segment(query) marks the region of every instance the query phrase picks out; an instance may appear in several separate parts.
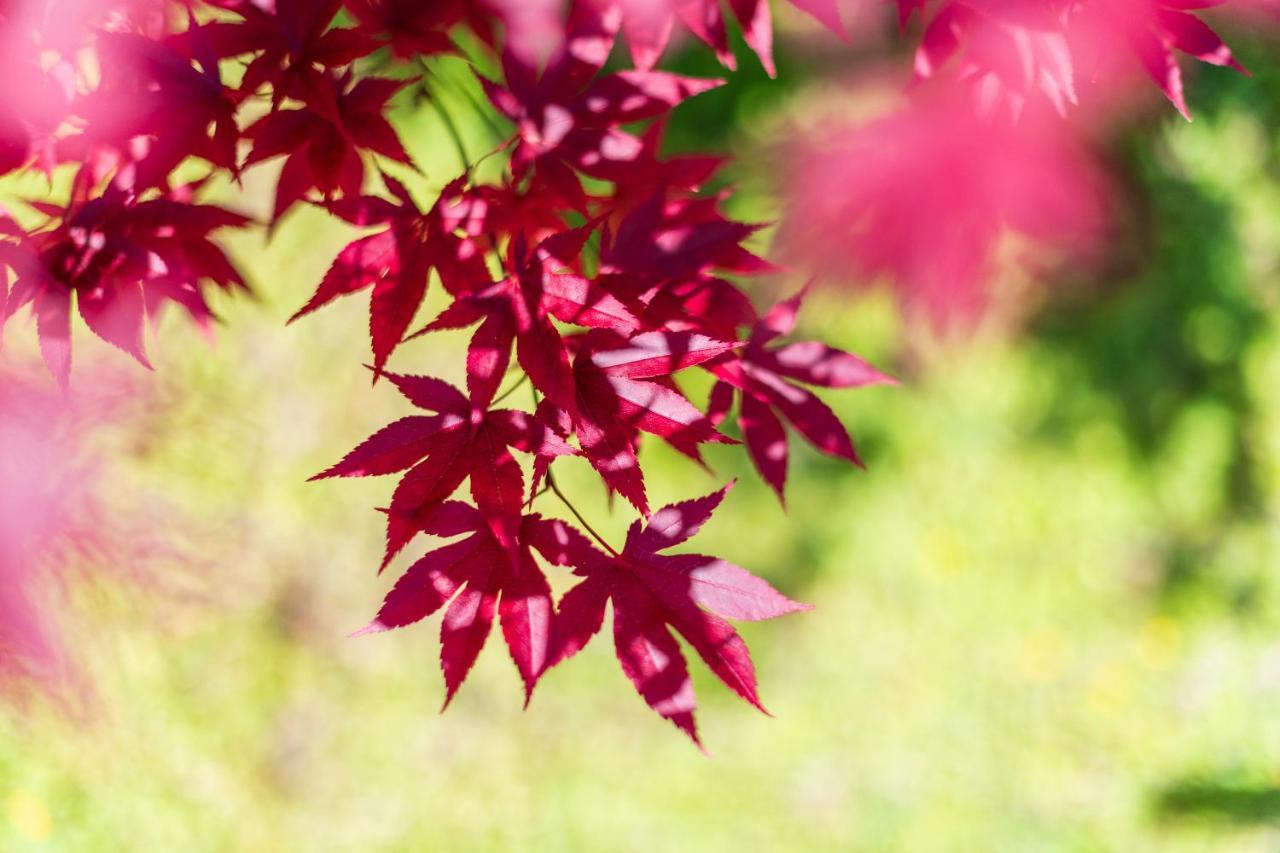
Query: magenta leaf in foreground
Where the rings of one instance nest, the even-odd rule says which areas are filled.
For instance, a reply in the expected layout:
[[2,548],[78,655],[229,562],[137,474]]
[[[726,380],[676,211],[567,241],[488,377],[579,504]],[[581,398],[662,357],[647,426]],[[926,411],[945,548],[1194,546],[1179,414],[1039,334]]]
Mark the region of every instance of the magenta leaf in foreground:
[[725,619],[760,621],[808,609],[778,592],[764,580],[725,560],[695,554],[671,555],[660,552],[685,542],[705,524],[728,491],[728,487],[707,497],[661,508],[646,522],[633,523],[621,554],[607,555],[595,549],[580,533],[561,521],[538,520],[532,524],[531,541],[534,548],[551,564],[573,567],[584,581],[564,595],[557,612],[551,660],[552,666],[576,654],[601,629],[606,604],[612,603],[615,651],[623,671],[649,706],[700,744],[694,716],[695,696],[683,653],[675,637],[683,638],[721,681],[750,704],[764,711],[758,695],[755,669],[744,640]]

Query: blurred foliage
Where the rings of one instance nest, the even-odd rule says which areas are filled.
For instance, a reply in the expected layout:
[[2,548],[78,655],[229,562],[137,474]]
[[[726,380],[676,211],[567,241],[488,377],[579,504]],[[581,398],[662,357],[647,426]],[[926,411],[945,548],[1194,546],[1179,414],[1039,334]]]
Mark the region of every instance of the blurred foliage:
[[[214,348],[193,344],[181,322],[167,323],[156,348],[155,396],[112,435],[120,510],[164,500],[157,523],[194,558],[167,566],[164,583],[104,581],[66,626],[90,682],[74,713],[32,710],[0,722],[0,849],[20,851],[534,850],[1267,851],[1280,847],[1280,592],[1274,579],[1280,485],[1280,337],[1276,333],[1280,254],[1280,66],[1273,48],[1255,39],[1245,53],[1254,81],[1206,69],[1194,78],[1196,123],[1155,108],[1116,142],[1113,173],[1126,177],[1113,256],[1079,281],[1059,282],[1022,337],[984,328],[966,341],[920,343],[921,330],[902,327],[888,297],[819,292],[802,315],[801,331],[864,354],[909,380],[900,388],[827,395],[854,430],[870,469],[859,473],[797,445],[786,517],[735,448],[712,447],[713,477],[658,447],[647,447],[655,501],[688,497],[736,475],[742,481],[698,545],[749,566],[817,610],[771,624],[746,626],[773,719],[758,714],[699,676],[708,761],[634,697],[603,641],[547,679],[524,714],[515,671],[495,643],[443,717],[434,625],[351,641],[391,581],[374,575],[388,481],[306,484],[304,479],[408,406],[364,371],[364,296],[284,329],[351,229],[313,209],[293,215],[273,241],[241,234],[234,243],[261,297],[219,305],[227,321]],[[744,189],[734,210],[764,221],[775,215],[760,171],[760,134],[806,108],[804,51],[783,52],[781,82],[748,65],[724,89],[684,107],[671,126],[671,149],[736,147]],[[413,188],[427,197],[459,169],[441,111],[407,97],[397,121],[428,177]],[[408,345],[397,366],[457,378],[461,334]],[[561,481],[594,523],[617,535],[628,521],[569,460]],[[469,151],[485,151],[494,134],[448,85],[444,108]],[[80,361],[120,357],[85,334],[76,340]],[[266,183],[249,173],[245,197],[262,210]],[[443,60],[437,73],[453,81],[459,68]],[[676,67],[708,70],[690,53]]]
[[1164,818],[1177,820],[1196,819],[1218,820],[1242,824],[1272,823],[1280,820],[1280,788],[1268,785],[1248,785],[1196,780],[1175,784],[1161,792],[1157,801],[1157,810]]
[[1275,104],[1280,101],[1280,71],[1273,45],[1241,34],[1234,40],[1255,77],[1209,73],[1197,78],[1194,125],[1173,128],[1140,126],[1122,139],[1113,154],[1113,173],[1125,179],[1111,258],[1095,281],[1063,285],[1035,319],[1032,345],[1052,364],[1043,380],[1068,393],[1057,393],[1040,429],[1055,442],[1101,418],[1121,430],[1161,511],[1161,593],[1170,607],[1195,606],[1207,592],[1240,617],[1250,617],[1262,606],[1261,588],[1270,584],[1272,507],[1266,413],[1280,268],[1280,196]]

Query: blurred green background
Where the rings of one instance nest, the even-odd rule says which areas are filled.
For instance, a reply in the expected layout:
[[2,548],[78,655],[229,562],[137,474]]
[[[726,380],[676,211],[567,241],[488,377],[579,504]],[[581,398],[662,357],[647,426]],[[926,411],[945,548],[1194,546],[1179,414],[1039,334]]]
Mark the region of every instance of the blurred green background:
[[[858,473],[796,444],[786,517],[735,448],[713,448],[714,477],[651,445],[646,462],[655,499],[685,499],[736,475],[742,482],[697,545],[763,574],[788,594],[817,605],[814,612],[745,628],[773,719],[756,713],[700,671],[696,674],[708,759],[642,704],[601,641],[548,677],[523,713],[517,675],[496,639],[444,716],[435,622],[387,635],[347,639],[375,610],[392,577],[375,578],[389,479],[305,485],[305,479],[409,406],[364,371],[366,299],[358,296],[288,329],[282,327],[352,231],[314,210],[296,214],[269,245],[257,234],[233,241],[260,297],[220,303],[226,325],[209,348],[175,319],[159,335],[153,393],[132,419],[103,438],[113,457],[109,497],[121,514],[145,512],[163,546],[141,574],[101,565],[103,581],[82,589],[66,628],[88,682],[72,711],[36,707],[0,718],[0,849],[93,851],[468,850],[1267,851],[1280,849],[1280,527],[1280,66],[1273,43],[1242,32],[1232,35],[1254,80],[1207,68],[1193,78],[1193,125],[1156,104],[1117,134],[1108,163],[1124,180],[1113,256],[1094,271],[1065,276],[1019,303],[1016,321],[996,316],[969,335],[941,341],[902,325],[887,295],[822,290],[802,317],[801,332],[864,354],[904,379],[902,387],[827,395],[857,438],[870,470]],[[827,61],[801,31],[782,43],[781,82],[768,81],[746,57],[731,85],[680,110],[670,147],[729,147],[742,157],[735,213],[759,219],[773,215],[765,167],[769,136],[831,97],[812,66]],[[436,110],[406,101],[397,120],[426,175],[424,199],[458,171]],[[458,377],[461,338],[435,337],[404,349],[397,369]],[[605,505],[589,472],[567,462],[562,482],[594,523],[618,533],[630,517]],[[441,84],[440,99],[476,152],[490,140],[455,85]],[[78,363],[121,358],[77,331]],[[270,175],[255,174],[241,199],[264,211]],[[707,56],[694,52],[674,64],[710,73]]]

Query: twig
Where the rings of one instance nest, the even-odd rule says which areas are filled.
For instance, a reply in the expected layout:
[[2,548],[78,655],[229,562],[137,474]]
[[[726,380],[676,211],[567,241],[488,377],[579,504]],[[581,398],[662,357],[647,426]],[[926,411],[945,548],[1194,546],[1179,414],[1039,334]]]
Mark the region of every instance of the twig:
[[[553,492],[568,509],[582,526],[607,552],[615,557],[619,556],[619,552],[614,549],[589,523],[579,511],[561,490],[555,480],[549,464],[545,477],[546,486],[539,494],[545,493],[547,489]],[[531,393],[534,405],[534,411],[536,412],[541,402],[536,387],[531,386]]]
[[529,497],[524,506],[527,511],[537,499],[549,491],[549,487],[544,485],[543,487]]
[[[451,114],[444,107],[440,99],[439,91],[429,83],[426,76],[423,77],[423,85],[428,95],[428,99],[439,116],[459,155],[463,171],[468,173],[471,168],[471,160],[460,131]],[[422,60],[422,66],[429,77],[436,78],[435,72]]]
[[495,139],[499,141],[508,139],[510,135],[494,120],[489,108],[475,96],[468,86],[460,86],[459,88],[466,99],[484,124],[488,127]]
[[553,474],[548,469],[546,476],[547,487],[560,499],[586,531],[612,556],[618,557],[619,553],[591,526],[568,498],[562,492],[555,481]]
[[501,402],[525,384],[530,379],[526,373],[514,384],[505,391],[501,392],[496,398],[491,401],[490,405],[493,406]]

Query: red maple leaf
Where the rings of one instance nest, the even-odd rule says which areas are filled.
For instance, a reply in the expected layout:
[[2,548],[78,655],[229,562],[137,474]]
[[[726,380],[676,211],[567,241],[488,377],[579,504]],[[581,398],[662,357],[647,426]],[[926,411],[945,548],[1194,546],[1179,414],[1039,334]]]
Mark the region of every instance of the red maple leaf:
[[721,199],[717,196],[669,198],[664,192],[658,192],[632,210],[621,222],[613,235],[606,235],[601,254],[601,269],[607,273],[616,273],[662,280],[696,277],[713,268],[741,274],[756,274],[776,271],[774,266],[743,247],[742,243],[757,232],[762,226],[728,220],[717,210]]
[[601,286],[624,302],[641,320],[645,329],[700,332],[722,340],[736,340],[740,327],[754,324],[757,318],[755,310],[749,298],[740,288],[726,280],[710,276],[681,277],[669,280],[617,274],[603,274],[597,279]]
[[218,57],[228,58],[254,54],[245,70],[241,83],[241,95],[248,96],[266,84],[272,86],[273,104],[277,105],[286,97],[296,96],[295,85],[319,68],[333,69],[345,66],[376,49],[377,42],[359,28],[330,28],[344,0],[272,0],[266,3],[249,0],[207,0],[213,4],[234,13],[241,19],[236,21],[214,21],[206,26]]
[[519,516],[510,541],[497,537],[480,511],[459,502],[443,504],[422,529],[426,534],[450,538],[466,534],[466,538],[430,552],[409,567],[387,595],[375,619],[357,635],[375,633],[414,624],[446,606],[441,627],[441,664],[446,684],[446,707],[462,684],[486,642],[496,614],[509,652],[524,682],[527,704],[549,658],[553,611],[550,588],[531,551],[528,529],[539,522],[539,516]]
[[636,438],[641,431],[660,437],[679,450],[697,459],[698,444],[709,442],[730,442],[676,387],[670,375],[721,356],[740,345],[735,341],[721,341],[690,332],[657,331],[640,333],[625,339],[605,333],[588,335],[582,342],[574,361],[575,406],[567,413],[584,455],[612,490],[623,496],[644,515],[649,515],[643,476],[636,453]]
[[477,365],[468,360],[470,399],[448,383],[430,377],[385,374],[414,405],[435,414],[405,417],[376,432],[337,464],[312,479],[385,475],[407,471],[396,488],[388,511],[387,546],[382,568],[404,547],[463,482],[469,480],[472,498],[500,541],[510,544],[525,501],[524,475],[509,449],[550,457],[574,454],[575,450],[534,417],[517,410],[488,408],[503,368],[496,364]]
[[[897,10],[897,17],[900,31],[905,31],[906,27],[913,15],[917,12],[923,15],[929,0],[894,0]],[[826,3],[830,0],[818,0],[818,2]]]
[[890,280],[909,312],[923,315],[941,327],[974,321],[988,304],[988,283],[997,265],[1000,239],[1010,233],[1076,258],[1088,256],[1106,231],[1105,178],[1077,137],[1063,131],[1063,120],[1049,110],[1024,116],[1022,121],[976,113],[969,94],[944,88],[913,98],[902,108],[860,126],[833,123],[791,152],[784,182],[789,197],[780,240],[800,261],[823,276],[870,285]]
[[386,229],[351,242],[339,254],[309,301],[290,319],[290,323],[346,295],[372,287],[369,324],[375,373],[379,373],[404,337],[425,296],[431,270],[436,270],[446,290],[458,296],[491,279],[479,239],[485,234],[485,205],[464,190],[465,179],[458,179],[444,189],[431,209],[423,213],[401,182],[383,176],[394,201],[368,196],[337,201],[325,205],[329,211],[356,226],[386,225]]
[[797,342],[771,348],[766,345],[793,330],[805,290],[776,306],[756,325],[741,355],[712,362],[706,368],[720,380],[712,391],[709,416],[718,423],[731,407],[735,394],[741,397],[739,425],[755,468],[783,499],[788,461],[787,434],[781,419],[788,421],[809,443],[824,453],[862,465],[845,427],[826,404],[796,382],[830,388],[851,388],[895,382],[858,357],[817,342]]
[[460,0],[436,0],[427,4],[419,0],[345,0],[345,4],[358,23],[357,30],[374,41],[388,44],[394,57],[404,59],[450,52],[455,48],[448,34],[449,29],[464,19],[468,4]]
[[327,200],[340,193],[348,197],[360,194],[366,169],[360,151],[369,151],[408,165],[409,158],[384,113],[388,102],[408,81],[367,76],[354,83],[350,72],[342,76],[317,72],[300,78],[299,95],[305,106],[272,111],[249,127],[243,135],[254,142],[245,167],[282,155],[286,157],[276,190],[273,214],[274,223],[314,188]]
[[[720,0],[591,0],[591,5],[602,15],[622,15],[621,25],[635,65],[644,71],[654,67],[666,49],[677,21],[703,42],[714,49],[719,60],[732,70],[736,65]],[[733,17],[741,28],[744,41],[757,56],[768,74],[774,76],[772,20],[768,0],[729,0],[728,4]],[[839,0],[791,0],[792,5],[811,15],[838,35],[844,36],[844,28],[839,8]]]
[[613,190],[609,197],[602,200],[610,212],[614,225],[638,206],[657,196],[666,197],[679,192],[693,192],[701,189],[727,160],[722,156],[690,154],[662,158],[660,152],[667,123],[664,117],[660,117],[642,134],[640,152],[630,166],[615,178]]
[[[1220,37],[1192,12],[1224,4],[1225,0],[1111,0],[1105,3],[1078,4],[1064,9],[1053,3],[992,3],[975,0],[952,0],[941,5],[928,22],[914,60],[917,78],[934,78],[948,63],[955,66],[956,80],[973,86],[985,111],[998,102],[1007,105],[1012,116],[1020,115],[1034,92],[1043,95],[1060,115],[1077,102],[1076,76],[1113,82],[1116,74],[1101,74],[1101,70],[1128,71],[1134,57],[1184,116],[1189,117],[1177,53],[1184,53],[1204,62],[1247,72]],[[923,4],[899,0],[904,19]],[[1077,75],[1077,65],[1083,63],[1088,74]]]
[[1182,115],[1189,119],[1190,113],[1185,99],[1181,70],[1175,51],[1187,54],[1200,61],[1213,65],[1230,67],[1246,75],[1250,73],[1235,58],[1231,50],[1209,26],[1188,11],[1222,5],[1228,0],[1146,0],[1146,26],[1134,25],[1130,36],[1135,50],[1143,66]]
[[473,188],[472,195],[478,202],[483,202],[488,233],[513,240],[519,238],[527,245],[536,245],[553,236],[566,230],[565,216],[568,211],[563,199],[536,174],[527,179],[517,182],[509,176],[500,184],[483,184]]
[[617,31],[609,17],[577,14],[571,22],[564,47],[541,74],[505,54],[506,89],[481,78],[481,82],[494,106],[518,128],[510,163],[517,180],[535,169],[556,192],[581,210],[587,201],[575,171],[602,180],[621,180],[645,150],[642,142],[620,126],[660,116],[690,97],[722,85],[723,81],[691,78],[665,72],[624,71],[595,78],[608,56]]
[[236,174],[239,132],[235,118],[236,102],[222,81],[217,58],[212,52],[206,29],[191,23],[181,43],[197,63],[169,44],[133,34],[104,32],[98,39],[104,76],[99,87],[77,103],[76,109],[87,125],[84,132],[63,146],[64,155],[86,156],[86,146],[106,145],[120,152],[121,159],[131,163],[128,183],[137,191],[166,185],[172,171],[188,157],[201,157],[215,167]]
[[463,295],[419,333],[467,327],[480,322],[468,352],[468,381],[479,376],[471,365],[495,359],[502,368],[489,375],[495,390],[509,359],[513,343],[518,360],[534,387],[560,408],[571,413],[574,408],[574,382],[567,346],[551,318],[589,328],[610,329],[624,334],[635,330],[639,324],[626,307],[618,300],[586,278],[564,270],[579,253],[591,232],[582,228],[546,239],[533,252],[525,253],[519,240],[511,252],[510,265],[517,273],[476,292]]
[[[1071,49],[1070,28],[1064,25],[1061,13],[1049,3],[1029,3],[1012,6],[962,2],[945,3],[927,24],[914,58],[914,71],[918,81],[935,77],[949,64],[954,67],[955,80],[972,87],[988,112],[997,104],[1005,108],[1010,117],[1018,118],[1036,94],[1044,97],[1059,115],[1066,115],[1068,107],[1078,104],[1076,88],[1076,59]],[[900,6],[904,22],[911,9]]]
[[44,226],[28,234],[10,223],[0,233],[0,262],[11,269],[15,279],[4,309],[4,320],[29,303],[34,307],[41,352],[50,370],[64,385],[69,379],[71,359],[70,312],[74,301],[83,320],[96,335],[148,365],[143,336],[146,320],[156,320],[167,303],[177,304],[204,326],[213,318],[200,286],[208,281],[224,289],[246,288],[244,282],[221,249],[208,236],[216,229],[245,226],[249,219],[217,206],[189,203],[185,191],[143,201],[113,185],[93,196],[83,172],[67,205],[32,204],[50,218]]
[[602,554],[578,531],[564,522],[540,519],[528,523],[528,541],[551,565],[572,566],[584,580],[564,595],[557,610],[548,668],[569,658],[583,648],[602,626],[606,604],[612,603],[615,647],[621,668],[650,707],[700,744],[694,719],[695,697],[684,656],[671,631],[681,635],[723,683],[754,706],[764,711],[758,695],[755,670],[745,642],[727,620],[761,621],[810,608],[787,598],[762,579],[725,560],[694,554],[670,555],[661,552],[688,541],[708,521],[730,487],[705,497],[664,507],[644,523],[637,521],[630,527],[622,553]]

